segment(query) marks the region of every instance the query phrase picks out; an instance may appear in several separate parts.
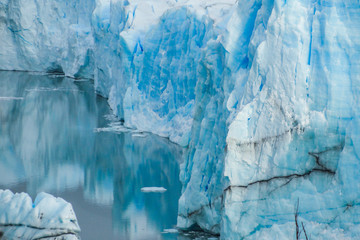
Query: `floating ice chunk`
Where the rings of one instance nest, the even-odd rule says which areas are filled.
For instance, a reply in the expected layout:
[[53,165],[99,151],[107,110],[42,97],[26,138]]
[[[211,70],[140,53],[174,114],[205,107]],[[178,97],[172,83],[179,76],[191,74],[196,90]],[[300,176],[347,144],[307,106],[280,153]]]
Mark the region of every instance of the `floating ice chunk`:
[[27,89],[24,91],[31,92],[54,92],[52,91],[57,92],[83,92],[83,91],[73,88],[61,88],[63,87],[58,88],[54,88],[40,87],[41,88]]
[[7,101],[18,100],[22,100],[25,98],[21,97],[14,97],[8,96],[10,97],[1,96],[0,99],[0,101]]
[[132,136],[133,137],[143,138],[149,136],[145,133],[133,133]]
[[132,130],[122,125],[110,125],[109,127],[99,128],[94,129],[94,132],[98,132],[96,133],[103,132],[111,132],[122,133],[126,133],[131,131]]
[[140,189],[142,190],[140,191],[145,192],[157,192],[161,193],[166,191],[168,190],[162,187],[144,187]]
[[80,229],[72,205],[64,200],[42,192],[38,194],[34,202],[27,193],[15,193],[15,194],[8,190],[0,190],[0,230],[3,234],[4,238],[9,239],[50,239],[54,237],[62,237],[62,239],[79,239],[78,236]]
[[112,122],[114,122],[118,121],[118,117],[117,119],[116,115],[112,114],[106,114],[108,115],[104,115],[104,117],[107,121],[108,120]]
[[131,135],[133,136],[131,137],[144,138],[148,135],[146,134],[136,133]]
[[172,234],[180,232],[176,229],[164,229],[162,233],[168,233]]

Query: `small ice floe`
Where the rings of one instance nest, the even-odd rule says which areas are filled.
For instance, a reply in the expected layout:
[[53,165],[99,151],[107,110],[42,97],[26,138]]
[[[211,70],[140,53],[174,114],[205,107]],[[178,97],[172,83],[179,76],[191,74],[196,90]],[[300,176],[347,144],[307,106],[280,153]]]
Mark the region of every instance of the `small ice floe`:
[[80,90],[79,89],[73,88],[62,88],[64,87],[56,88],[52,88],[42,87],[38,87],[40,88],[29,89],[25,89],[25,91],[30,92],[85,92]]
[[45,193],[39,193],[33,203],[30,196],[25,193],[15,193],[15,194],[8,190],[0,190],[0,230],[4,239],[21,239],[25,240],[29,239],[53,239],[57,238],[67,240],[79,239],[80,228],[77,221],[72,205],[64,200]]
[[118,117],[117,119],[116,115],[112,114],[106,114],[108,115],[104,115],[104,118],[107,120],[115,122],[118,121]]
[[91,79],[83,78],[73,78],[74,82],[89,82],[90,80]]
[[126,133],[131,131],[132,130],[128,128],[121,124],[109,124],[109,126],[107,127],[102,128],[98,128],[94,129],[94,132],[98,133],[99,132],[109,132],[122,133]]
[[148,133],[141,130],[135,129],[130,133],[132,133],[132,137],[134,137],[143,138],[148,136]]
[[148,134],[144,133],[140,133],[142,132],[138,133],[133,133],[132,136],[133,137],[143,138],[148,136]]
[[139,138],[143,138],[148,136],[148,133],[144,132],[143,131],[134,129],[124,126],[124,122],[118,119],[115,115],[112,115],[108,114],[110,115],[105,115],[104,118],[110,121],[111,121],[108,125],[107,127],[97,128],[93,129],[95,133],[104,132],[124,133],[131,133],[131,136],[134,137]]
[[25,98],[21,97],[14,97],[8,96],[10,97],[0,96],[0,101],[9,101],[18,100],[22,100]]
[[164,234],[168,233],[173,234],[180,232],[176,229],[164,229],[162,233],[166,233]]
[[155,192],[162,193],[168,190],[163,187],[144,187],[140,189],[142,190],[140,191],[145,192]]

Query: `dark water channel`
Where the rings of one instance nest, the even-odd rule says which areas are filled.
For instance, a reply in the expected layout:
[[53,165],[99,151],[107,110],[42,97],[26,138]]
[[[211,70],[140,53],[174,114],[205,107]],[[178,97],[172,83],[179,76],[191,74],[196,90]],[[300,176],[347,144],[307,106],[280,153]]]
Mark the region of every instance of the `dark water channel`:
[[[15,192],[27,192],[34,198],[38,192],[44,191],[63,198],[72,204],[82,230],[80,235],[82,239],[177,239],[177,234],[161,233],[165,229],[173,228],[176,223],[178,198],[182,187],[179,181],[179,163],[181,159],[182,149],[167,140],[151,134],[134,132],[125,132],[113,117],[105,99],[95,95],[91,81],[76,81],[67,78],[16,72],[0,72],[0,189],[9,189]],[[139,189],[150,186],[161,186],[168,190],[164,193],[144,193]]]

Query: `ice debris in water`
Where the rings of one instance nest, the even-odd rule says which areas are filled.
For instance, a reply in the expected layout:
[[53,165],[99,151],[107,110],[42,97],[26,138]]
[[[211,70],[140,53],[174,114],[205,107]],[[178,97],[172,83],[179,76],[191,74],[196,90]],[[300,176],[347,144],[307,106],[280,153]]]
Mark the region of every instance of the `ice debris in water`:
[[177,233],[180,232],[176,229],[164,229],[162,233],[173,233],[171,234],[175,233]]
[[96,128],[95,127],[94,132],[98,133],[101,132],[105,132],[124,133],[129,133],[129,131],[132,135],[132,137],[143,138],[148,136],[148,133],[135,129],[127,128],[129,127],[124,126],[123,122],[119,121],[114,115],[105,115],[104,118],[110,121],[110,122],[107,127],[100,128]]
[[14,97],[10,96],[8,97],[4,96],[0,96],[0,101],[7,101],[18,100],[22,100],[25,98],[21,97]]
[[0,230],[3,234],[3,237],[7,239],[52,239],[55,237],[61,237],[66,240],[79,239],[78,235],[80,230],[72,205],[61,198],[57,198],[49,194],[43,192],[38,194],[33,203],[29,194],[23,193],[13,193],[9,190],[0,190]]
[[143,138],[149,136],[145,133],[140,132],[138,133],[133,133],[132,136],[133,137]]
[[132,129],[125,127],[122,123],[118,122],[113,122],[109,124],[108,127],[98,128],[94,129],[94,132],[107,132],[124,133],[131,132],[132,130]]
[[163,187],[144,187],[140,189],[142,190],[140,191],[145,192],[157,192],[161,193],[166,191],[168,190]]
[[27,89],[24,91],[31,92],[84,92],[75,88],[50,88],[44,87],[40,87],[38,88],[31,89]]

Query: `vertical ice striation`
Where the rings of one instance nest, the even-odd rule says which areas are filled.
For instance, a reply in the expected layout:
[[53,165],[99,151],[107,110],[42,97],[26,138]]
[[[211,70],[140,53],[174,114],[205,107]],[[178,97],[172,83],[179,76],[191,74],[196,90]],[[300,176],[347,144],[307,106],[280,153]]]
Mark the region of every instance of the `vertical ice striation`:
[[215,18],[219,11],[224,11],[232,1],[221,3],[214,3],[203,1],[194,3],[188,6],[186,2],[166,1],[99,1],[93,15],[93,24],[95,35],[95,84],[97,91],[109,97],[110,105],[117,115],[124,119],[127,126],[157,133],[185,146],[189,143],[190,132],[194,113],[195,93],[195,88],[201,73],[199,71],[202,53],[210,40],[216,40],[218,33],[214,32],[215,24],[221,25],[222,21]]
[[183,184],[183,194],[179,201],[178,226],[184,229],[196,224],[205,230],[219,234],[225,239],[287,238],[295,235],[294,210],[299,201],[299,219],[312,236],[354,238],[359,221],[356,217],[359,213],[359,160],[360,32],[360,3],[355,0],[238,0],[215,1],[176,0],[147,1],[133,0],[45,1],[0,0],[0,29],[3,46],[0,50],[0,69],[64,72],[68,76],[94,77],[96,91],[107,98],[112,109],[128,126],[158,134],[187,147],[185,160],[181,167],[180,177]]
[[[228,150],[225,161],[224,177],[229,180],[224,192],[224,202],[222,238],[263,238],[266,231],[283,239],[295,235],[294,211],[299,200],[299,215],[304,223],[311,222],[321,223],[317,230],[310,226],[307,232],[319,236],[319,229],[323,230],[324,240],[333,228],[347,233],[346,237],[354,238],[359,232],[352,231],[359,222],[355,217],[359,212],[358,204],[359,174],[355,172],[360,160],[355,151],[354,137],[357,131],[357,117],[359,74],[359,40],[360,29],[357,23],[360,18],[359,3],[354,1],[275,1],[269,10],[269,3],[262,4],[256,18],[254,27],[249,46],[250,65],[245,81],[241,83],[242,87],[234,88],[235,96],[230,99],[237,97],[238,106],[234,114],[234,119],[230,125],[226,141]],[[263,13],[271,11],[268,21]],[[267,31],[262,31],[264,23]]]
[[229,113],[224,109],[225,101],[225,95],[224,90],[229,72],[228,68],[224,68],[225,58],[226,51],[218,39],[208,43],[206,49],[203,53],[198,70],[200,74],[196,88],[196,92],[193,127],[192,125],[191,139],[181,171],[180,178],[183,184],[183,194],[179,201],[179,209],[178,226],[182,228],[188,228],[195,224],[213,233],[219,233],[220,228],[222,201],[222,192],[223,188],[222,179],[223,164],[226,134],[226,119]]

